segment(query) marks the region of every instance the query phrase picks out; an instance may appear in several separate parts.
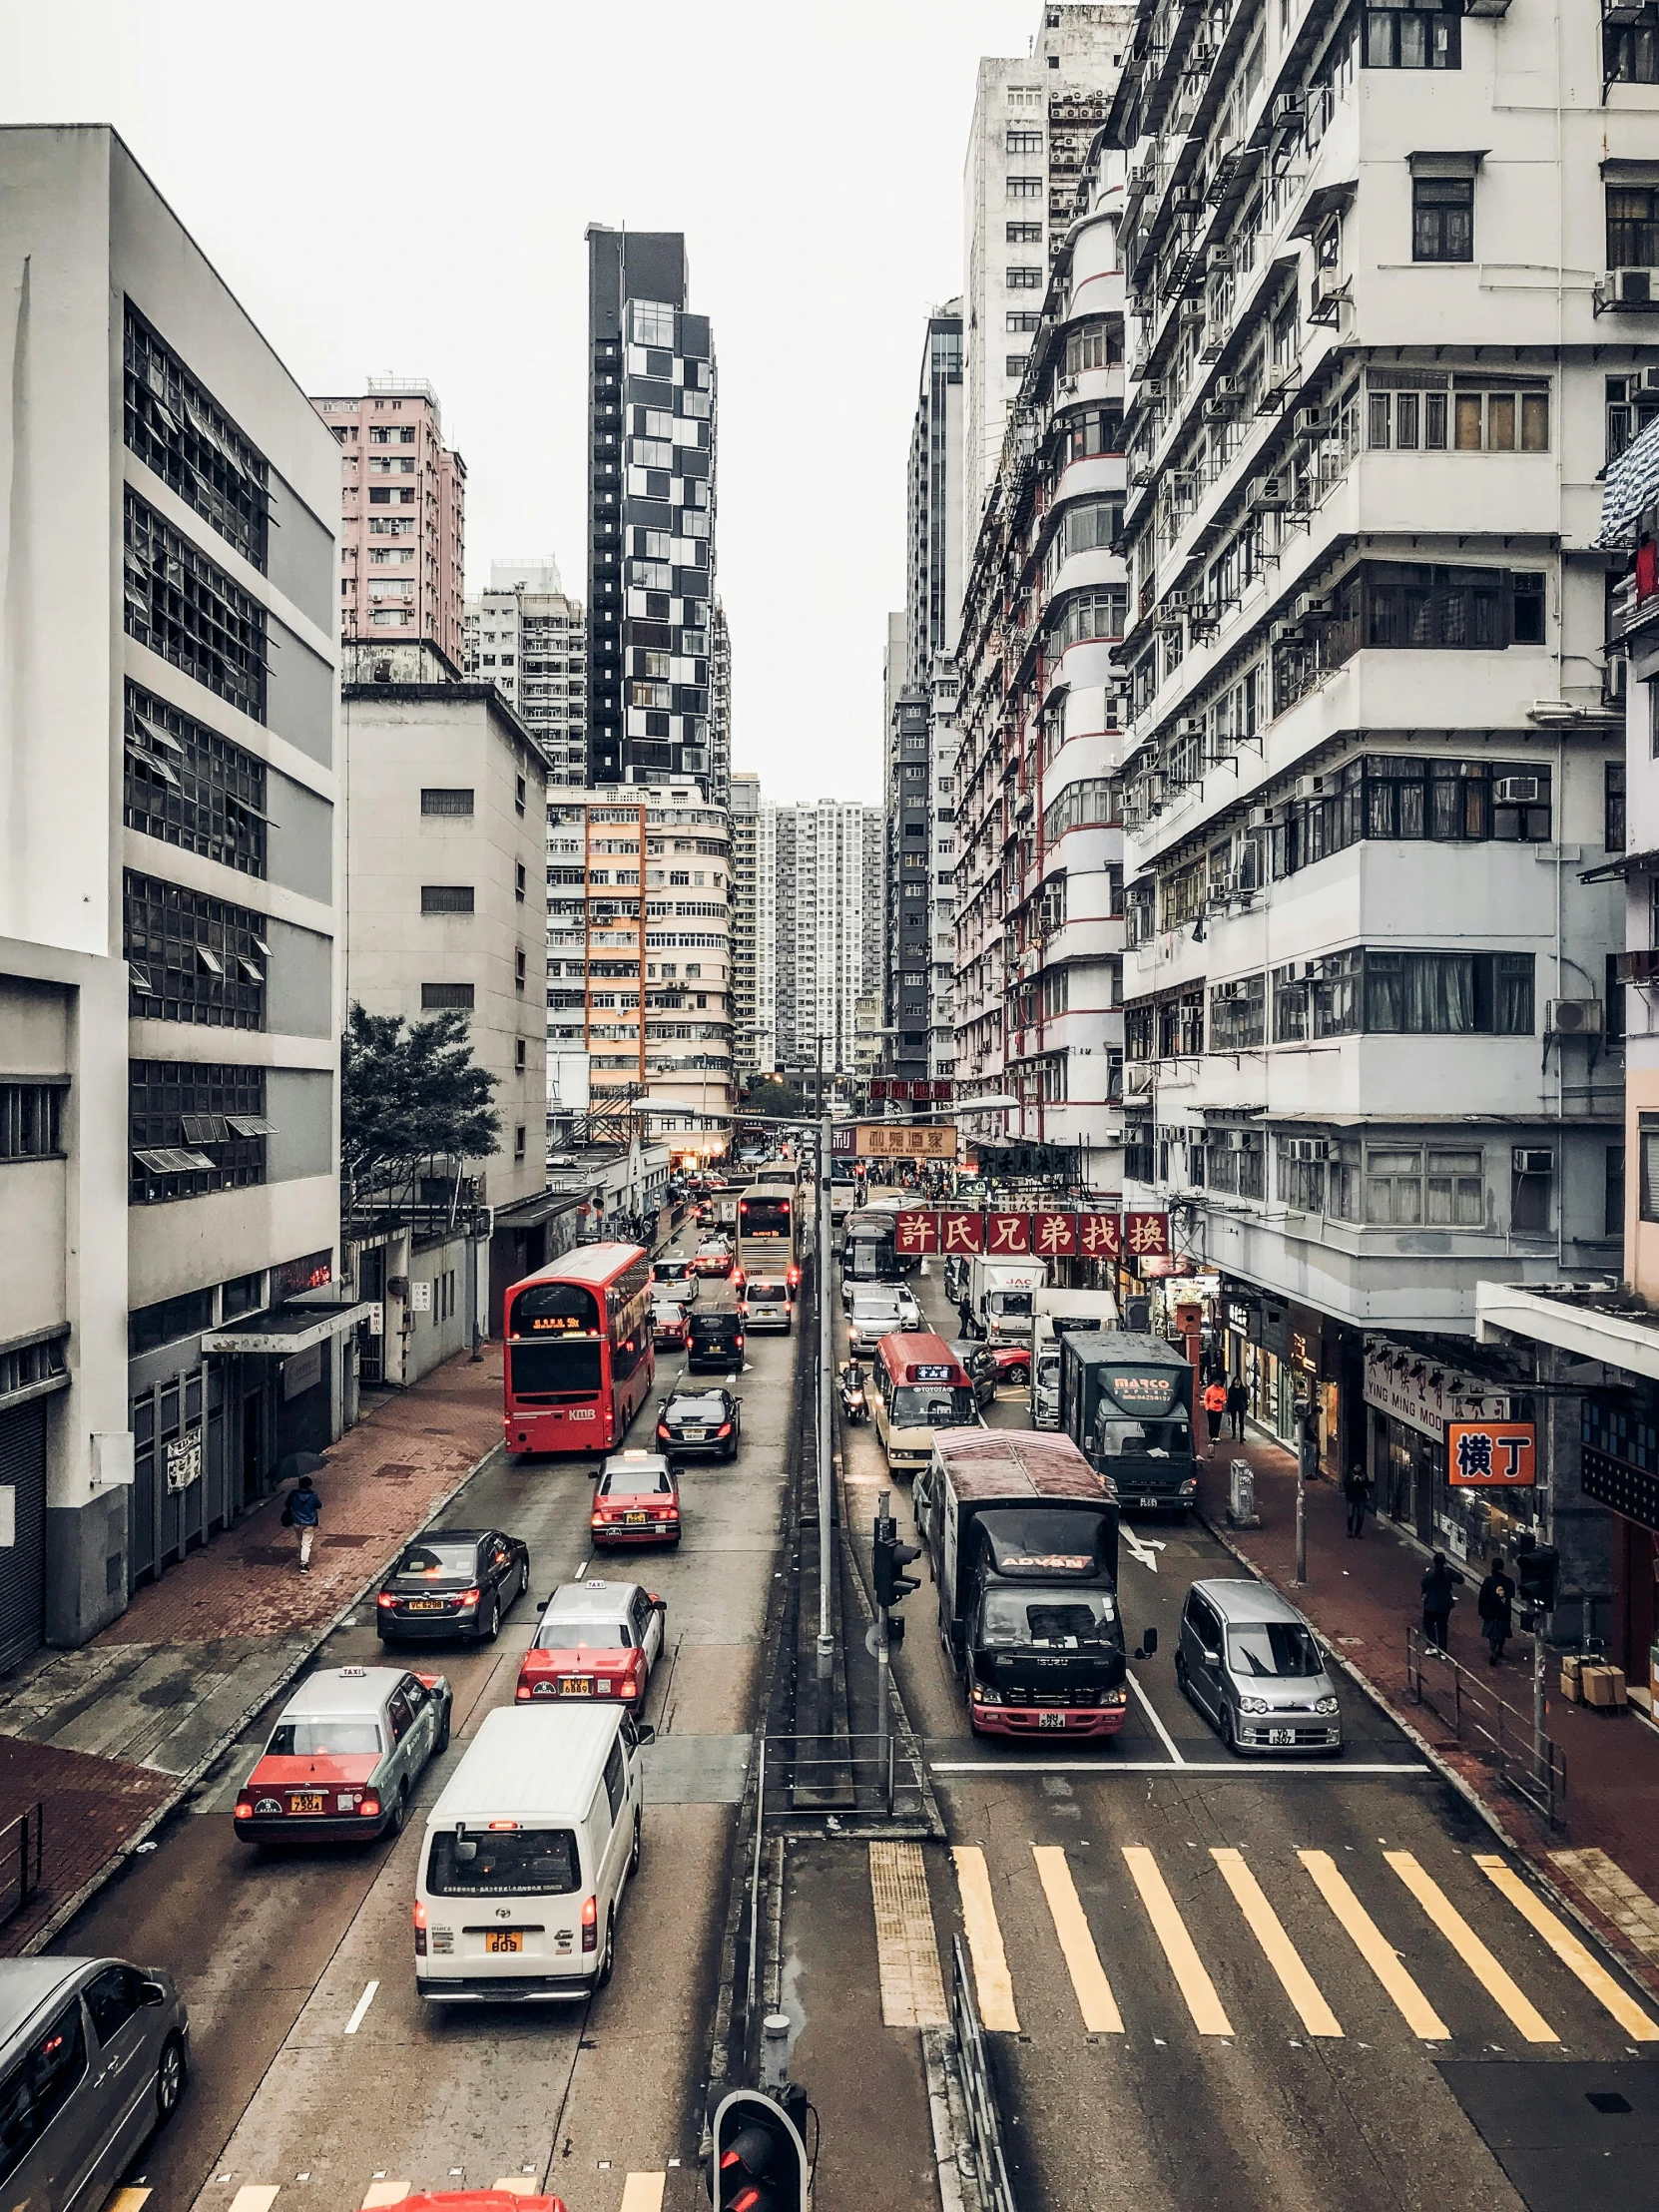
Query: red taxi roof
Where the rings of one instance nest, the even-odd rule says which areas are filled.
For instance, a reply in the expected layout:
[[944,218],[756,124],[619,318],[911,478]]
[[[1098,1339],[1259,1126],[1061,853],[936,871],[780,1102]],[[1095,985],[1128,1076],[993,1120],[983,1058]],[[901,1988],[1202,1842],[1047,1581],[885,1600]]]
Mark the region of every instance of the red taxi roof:
[[[928,1333],[895,1333],[878,1340],[875,1355],[895,1383],[906,1383],[920,1380],[946,1381],[953,1385],[968,1386],[969,1378],[950,1345],[938,1336]],[[949,1373],[918,1378],[917,1368],[944,1369]]]

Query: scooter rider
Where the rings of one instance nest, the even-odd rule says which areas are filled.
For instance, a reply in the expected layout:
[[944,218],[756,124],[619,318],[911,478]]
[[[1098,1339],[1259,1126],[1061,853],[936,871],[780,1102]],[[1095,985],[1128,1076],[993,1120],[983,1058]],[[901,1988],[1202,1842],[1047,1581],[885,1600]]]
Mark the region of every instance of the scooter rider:
[[842,1412],[849,1421],[857,1421],[866,1418],[868,1409],[861,1367],[854,1360],[841,1363],[838,1374]]

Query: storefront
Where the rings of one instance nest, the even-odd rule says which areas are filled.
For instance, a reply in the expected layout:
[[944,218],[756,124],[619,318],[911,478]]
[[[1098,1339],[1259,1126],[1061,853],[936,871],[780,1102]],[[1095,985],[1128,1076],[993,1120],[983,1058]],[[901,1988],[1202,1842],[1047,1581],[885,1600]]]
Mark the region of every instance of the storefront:
[[1241,1377],[1250,1394],[1249,1417],[1290,1449],[1296,1449],[1296,1406],[1299,1399],[1311,1396],[1318,1416],[1321,1470],[1336,1480],[1342,1469],[1341,1328],[1316,1310],[1224,1274],[1217,1304],[1217,1336],[1228,1378]]
[[1513,1398],[1440,1350],[1419,1351],[1382,1338],[1367,1337],[1364,1350],[1364,1394],[1370,1417],[1369,1460],[1376,1509],[1458,1561],[1477,1561],[1493,1548],[1510,1549],[1517,1533],[1535,1527],[1535,1490],[1500,1490],[1453,1487],[1448,1476],[1447,1424],[1530,1418],[1531,1400]]
[[1629,1388],[1616,1392],[1586,1391],[1583,1403],[1581,1482],[1584,1495],[1608,1507],[1613,1515],[1612,1592],[1609,1651],[1634,1686],[1641,1685],[1652,1695],[1650,1654],[1659,1635],[1659,1396],[1650,1382],[1633,1381]]

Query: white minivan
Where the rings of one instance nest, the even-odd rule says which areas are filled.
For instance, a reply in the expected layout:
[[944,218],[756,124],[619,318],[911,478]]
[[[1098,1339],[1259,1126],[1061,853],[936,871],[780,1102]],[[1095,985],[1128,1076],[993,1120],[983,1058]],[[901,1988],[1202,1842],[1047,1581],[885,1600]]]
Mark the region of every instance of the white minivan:
[[656,1734],[621,1707],[514,1707],[489,1713],[427,1819],[418,1871],[414,1909],[416,1987],[421,1997],[446,2002],[579,2000],[609,1982],[614,1962],[616,1918],[624,1886],[640,1864],[643,1796],[640,1751]]

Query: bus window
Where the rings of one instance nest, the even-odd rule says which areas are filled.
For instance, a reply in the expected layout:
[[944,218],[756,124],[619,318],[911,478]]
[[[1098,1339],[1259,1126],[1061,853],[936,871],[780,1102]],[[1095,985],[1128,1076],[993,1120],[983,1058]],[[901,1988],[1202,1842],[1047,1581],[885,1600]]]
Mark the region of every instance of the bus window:
[[603,1385],[603,1346],[599,1339],[570,1337],[527,1342],[515,1340],[508,1348],[510,1368],[509,1386],[514,1398],[533,1402],[584,1399],[598,1395]]

